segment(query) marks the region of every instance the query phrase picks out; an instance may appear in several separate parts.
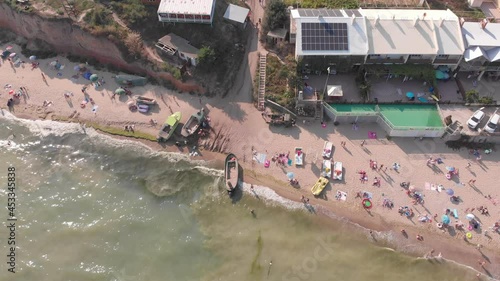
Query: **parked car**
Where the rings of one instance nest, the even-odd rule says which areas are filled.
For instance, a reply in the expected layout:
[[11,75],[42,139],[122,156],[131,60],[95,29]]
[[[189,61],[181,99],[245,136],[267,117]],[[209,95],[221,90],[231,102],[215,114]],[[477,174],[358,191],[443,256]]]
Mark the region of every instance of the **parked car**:
[[483,107],[478,110],[471,116],[467,122],[468,127],[471,129],[475,129],[485,116],[484,110],[483,112],[484,107]]
[[489,133],[494,133],[496,130],[498,126],[498,122],[500,121],[500,116],[499,114],[495,112],[495,113],[489,120],[483,129]]

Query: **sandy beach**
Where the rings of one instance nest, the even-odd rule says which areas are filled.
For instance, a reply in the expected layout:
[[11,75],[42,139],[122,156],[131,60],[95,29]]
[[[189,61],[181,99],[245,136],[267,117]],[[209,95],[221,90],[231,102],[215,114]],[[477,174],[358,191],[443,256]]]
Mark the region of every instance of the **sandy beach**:
[[[119,128],[129,125],[135,125],[135,131],[156,135],[161,123],[174,112],[180,111],[183,115],[182,122],[201,107],[205,108],[211,120],[212,134],[223,136],[221,146],[223,151],[236,153],[244,169],[244,181],[259,186],[268,186],[285,198],[300,201],[302,195],[308,198],[316,213],[342,217],[373,231],[366,236],[375,241],[386,242],[397,250],[420,256],[434,249],[434,254],[473,267],[485,276],[500,278],[500,252],[500,235],[491,229],[500,217],[500,197],[496,175],[500,173],[500,157],[497,152],[481,155],[479,162],[468,150],[452,151],[441,140],[402,138],[387,139],[385,132],[375,124],[360,124],[356,129],[350,124],[334,125],[329,121],[324,128],[319,122],[300,122],[292,128],[269,127],[253,104],[250,92],[230,93],[227,98],[213,98],[177,92],[153,85],[131,88],[132,94],[156,99],[159,104],[146,114],[129,111],[127,103],[131,98],[127,96],[112,96],[118,86],[112,77],[117,74],[88,68],[106,82],[97,89],[90,85],[86,90],[96,105],[79,106],[83,99],[82,87],[91,83],[82,77],[74,78],[76,64],[58,56],[58,62],[66,67],[58,71],[49,64],[57,58],[38,60],[40,66],[32,70],[29,59],[22,57],[27,63],[18,67],[12,66],[5,59],[0,67],[0,104],[4,111],[8,111],[7,105],[11,90],[18,91],[21,86],[27,89],[27,94],[16,100],[12,113],[20,118],[66,120],[72,122],[93,122]],[[309,190],[321,174],[323,145],[326,139],[334,144],[333,160],[343,162],[343,181],[331,181],[322,197],[314,198]],[[300,167],[293,165],[278,166],[273,161],[268,169],[260,160],[271,160],[275,154],[289,154],[291,160],[296,146],[304,150],[304,165]],[[198,155],[191,158],[210,161],[220,168],[224,155],[200,148]],[[192,147],[177,147],[171,141],[167,146],[148,141],[141,141],[156,149],[189,154]],[[424,204],[415,204],[400,185],[401,182],[410,182],[415,191],[423,195]],[[451,216],[450,228],[442,229],[436,227],[446,209],[456,210],[458,218]],[[373,208],[365,211],[356,193],[366,191],[372,195]],[[481,225],[480,229],[468,230],[467,214],[473,214]],[[301,187],[295,189],[287,181],[287,172],[293,172]],[[398,207],[411,207],[415,216],[408,218],[398,213]],[[448,167],[455,167],[459,173],[449,181],[445,176]],[[447,193],[448,188],[462,201],[454,204]],[[428,165],[428,157],[441,158],[442,164]],[[367,171],[368,180],[365,184],[360,181],[359,170]],[[369,167],[370,159],[385,167],[374,170]],[[337,190],[347,193],[346,201],[336,199]],[[384,199],[390,200],[395,206],[391,209],[383,206]],[[465,231],[455,229],[455,223],[465,223]],[[481,206],[488,209],[490,215],[484,215],[477,209]],[[368,132],[377,132],[377,139],[368,139]],[[371,185],[375,177],[380,178],[380,187]],[[397,172],[390,167],[396,162],[401,166]],[[419,218],[426,215],[430,221],[420,223]],[[424,236],[422,242],[416,239],[417,234]],[[13,45],[13,51],[20,53],[19,47]],[[401,228],[406,230],[407,236],[400,233]],[[157,120],[158,125],[152,125],[151,119]],[[482,267],[478,260],[487,262]],[[443,191],[434,188],[443,185]],[[46,100],[50,106],[42,106]],[[64,93],[70,93],[66,99]],[[469,240],[466,233],[472,236]]]

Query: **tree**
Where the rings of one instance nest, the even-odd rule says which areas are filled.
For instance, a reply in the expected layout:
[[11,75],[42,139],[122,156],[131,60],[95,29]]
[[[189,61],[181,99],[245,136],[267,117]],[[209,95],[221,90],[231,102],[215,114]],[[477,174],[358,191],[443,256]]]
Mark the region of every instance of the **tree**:
[[271,0],[270,4],[268,5],[265,14],[264,24],[265,22],[264,28],[267,30],[273,30],[277,28],[282,28],[287,22],[288,18],[287,11],[287,7],[285,3],[279,0]]
[[200,50],[198,54],[198,67],[201,69],[208,70],[212,66],[216,59],[216,55],[214,49],[208,46],[203,46]]

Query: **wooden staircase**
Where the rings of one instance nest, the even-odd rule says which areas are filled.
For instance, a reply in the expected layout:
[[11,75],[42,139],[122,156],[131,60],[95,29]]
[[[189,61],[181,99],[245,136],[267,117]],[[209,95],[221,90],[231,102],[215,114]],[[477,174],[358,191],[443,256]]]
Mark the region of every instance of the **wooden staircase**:
[[259,68],[258,99],[258,110],[263,111],[265,108],[265,91],[266,77],[266,73],[267,55],[264,55],[260,54],[259,57]]

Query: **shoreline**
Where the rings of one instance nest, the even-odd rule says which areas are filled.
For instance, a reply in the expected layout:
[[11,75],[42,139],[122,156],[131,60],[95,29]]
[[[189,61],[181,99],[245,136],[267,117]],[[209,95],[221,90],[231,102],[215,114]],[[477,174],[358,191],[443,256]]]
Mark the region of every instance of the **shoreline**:
[[[383,139],[384,133],[380,128],[373,128],[372,124],[360,124],[360,130],[352,130],[348,124],[335,126],[328,122],[325,129],[317,123],[304,123],[288,129],[272,127],[263,122],[260,113],[254,106],[249,93],[241,91],[224,99],[183,94],[152,85],[132,88],[134,95],[149,96],[158,100],[158,110],[147,114],[131,113],[126,105],[128,98],[111,99],[112,93],[116,88],[111,73],[98,71],[100,77],[106,80],[106,84],[98,89],[89,88],[89,94],[99,106],[98,112],[92,112],[89,107],[79,108],[80,88],[89,83],[81,78],[71,79],[73,64],[60,57],[60,62],[67,65],[61,75],[51,68],[48,60],[40,60],[40,69],[30,70],[30,66],[14,68],[5,63],[0,66],[1,85],[10,84],[16,90],[21,86],[28,88],[29,95],[15,105],[13,115],[25,119],[80,123],[85,122],[118,128],[134,123],[136,132],[155,135],[159,127],[151,126],[148,121],[154,118],[161,124],[172,112],[183,111],[184,119],[200,107],[206,108],[212,122],[213,135],[221,135],[223,143],[218,150],[231,151],[237,155],[244,170],[244,183],[268,187],[284,198],[298,203],[302,195],[311,198],[311,203],[319,212],[318,218],[327,223],[336,223],[331,214],[374,231],[376,235],[393,238],[394,250],[419,257],[433,249],[444,257],[485,273],[476,260],[485,258],[474,246],[481,243],[484,247],[481,251],[491,260],[486,267],[492,276],[500,279],[500,268],[493,268],[493,264],[500,264],[499,235],[493,234],[493,240],[488,240],[481,234],[474,233],[473,242],[463,242],[463,232],[455,235],[443,233],[435,227],[435,223],[419,223],[416,218],[420,214],[441,213],[442,209],[451,207],[459,209],[460,215],[465,216],[465,207],[475,207],[479,204],[487,205],[491,213],[491,217],[480,216],[486,231],[492,219],[499,217],[499,206],[491,204],[480,195],[490,194],[497,198],[496,181],[491,175],[500,172],[499,156],[494,154],[487,157],[480,163],[474,163],[473,170],[460,169],[466,183],[470,178],[478,179],[479,192],[458,182],[446,181],[442,172],[431,171],[425,164],[428,156],[440,156],[447,164],[463,168],[470,159],[469,153],[452,151],[437,140],[422,143],[409,139],[397,139],[390,141]],[[309,190],[321,171],[321,150],[326,139],[332,141],[335,147],[334,156],[337,161],[342,161],[346,172],[342,182],[334,182],[325,190],[323,198],[313,198]],[[425,205],[410,205],[411,201],[399,186],[400,181],[409,181],[421,188],[426,181],[451,185],[466,202],[454,206],[450,204],[447,195],[422,189],[426,196]],[[180,153],[192,159],[206,161],[211,168],[223,169],[225,154],[201,149],[201,155],[196,157],[187,156],[190,147],[179,148],[174,145],[159,144],[151,141],[103,133],[116,138],[138,141],[154,150]],[[254,150],[266,155],[268,160],[275,153],[285,153],[299,146],[305,147],[305,166],[277,167],[273,163],[269,169],[252,160]],[[369,171],[371,177],[375,176],[383,178],[383,186],[379,188],[358,182],[357,169],[368,169],[368,159],[375,159],[380,163],[390,164],[397,160],[402,166],[402,171]],[[396,210],[387,210],[378,204],[386,197],[393,199],[395,207],[408,205],[415,209],[416,215],[415,221],[400,217]],[[373,201],[376,206],[368,213],[354,197],[356,192],[364,189],[373,192]],[[301,184],[301,189],[292,188],[286,181],[286,171],[293,171]],[[335,190],[342,190],[350,195],[347,201],[334,200]],[[369,140],[363,145],[368,130],[376,130],[381,139]],[[73,103],[78,106],[73,107],[62,95],[67,91],[74,93]],[[0,96],[0,102],[5,105],[9,95],[5,89]],[[44,100],[54,101],[51,107],[41,106]],[[399,231],[403,228],[408,232],[408,239],[404,238]],[[415,240],[416,233],[424,236],[424,242]],[[341,140],[349,142],[344,149],[340,144]],[[77,118],[68,118],[75,112],[79,112]],[[43,83],[40,72],[48,79]],[[367,231],[367,238],[374,240]]]
[[[313,197],[311,205],[315,208],[316,219],[328,225],[343,222],[360,231],[370,241],[381,247],[396,251],[415,258],[428,260],[441,259],[480,273],[479,269],[474,266],[476,260],[483,258],[483,254],[487,256],[495,253],[490,249],[476,250],[475,245],[471,243],[468,248],[462,247],[449,247],[453,244],[448,239],[429,229],[424,230],[420,228],[388,222],[376,213],[369,218],[343,209],[336,205],[330,205],[326,206]],[[254,185],[258,195],[259,188],[268,188],[284,199],[300,204],[297,198],[303,193],[296,189],[284,188],[280,185],[288,183],[279,180],[271,175],[261,174],[250,168],[243,166],[245,177],[243,185],[240,187],[246,196],[253,196],[248,185]],[[175,145],[162,146],[155,142],[143,139],[110,134],[96,129],[98,133],[117,139],[139,142],[154,151],[179,153],[193,160],[202,160],[211,168],[223,170],[224,153],[204,151],[203,156],[195,158],[189,157],[189,154],[179,151]],[[411,237],[406,238],[398,231],[402,227],[409,233],[418,233],[428,238],[423,243],[417,244],[408,251],[406,243]],[[31,120],[51,121],[77,124],[77,122],[41,119],[27,113],[22,113],[17,115],[13,114],[16,118]],[[432,249],[436,252],[435,256],[426,256]],[[444,252],[448,253],[439,257],[436,255]],[[496,276],[486,280],[497,280]],[[278,203],[282,208],[287,207]],[[80,120],[84,124],[86,120]],[[266,200],[276,201],[267,198]],[[455,249],[450,252],[450,248]]]

